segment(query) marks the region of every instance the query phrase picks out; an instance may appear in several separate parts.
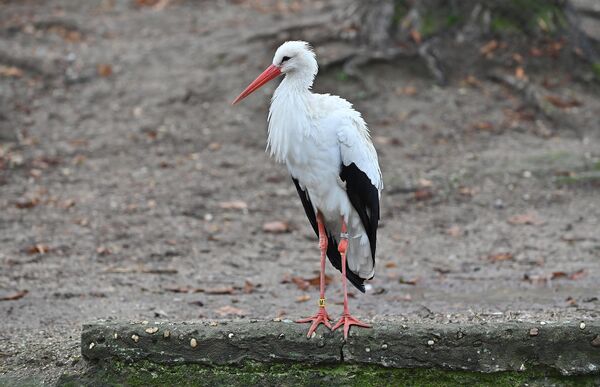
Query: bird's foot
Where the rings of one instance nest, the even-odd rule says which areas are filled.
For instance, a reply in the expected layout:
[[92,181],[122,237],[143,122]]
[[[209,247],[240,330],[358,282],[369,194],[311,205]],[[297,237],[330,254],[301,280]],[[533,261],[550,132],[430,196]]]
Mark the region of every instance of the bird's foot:
[[366,328],[371,328],[371,326],[355,318],[348,313],[344,313],[340,320],[338,321],[332,329],[334,331],[343,325],[344,329],[344,339],[347,339],[349,330],[351,325],[354,325]]
[[312,322],[311,326],[306,336],[310,338],[320,324],[324,324],[327,328],[332,329],[330,322],[329,323],[330,318],[325,308],[324,307],[320,307],[316,315],[306,318],[295,321],[298,323],[307,323]]

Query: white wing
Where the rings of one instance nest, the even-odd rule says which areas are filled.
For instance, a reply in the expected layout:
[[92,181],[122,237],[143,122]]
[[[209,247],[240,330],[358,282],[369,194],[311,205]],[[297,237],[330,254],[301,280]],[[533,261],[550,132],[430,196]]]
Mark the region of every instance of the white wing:
[[346,167],[353,163],[363,172],[368,176],[372,184],[380,193],[383,188],[383,182],[376,151],[371,141],[368,130],[364,121],[358,112],[351,110],[356,114],[346,115],[342,125],[339,127],[337,132],[342,162]]

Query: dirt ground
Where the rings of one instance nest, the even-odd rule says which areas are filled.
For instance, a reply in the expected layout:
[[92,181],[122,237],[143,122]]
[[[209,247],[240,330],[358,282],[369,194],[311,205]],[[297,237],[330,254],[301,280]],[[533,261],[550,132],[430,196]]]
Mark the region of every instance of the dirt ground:
[[[315,312],[319,290],[309,282],[318,274],[319,248],[288,174],[265,154],[266,116],[272,84],[233,108],[229,102],[268,64],[279,39],[269,31],[286,24],[314,18],[348,2],[305,1],[278,8],[265,1],[174,1],[138,7],[131,1],[97,1],[58,0],[0,2],[0,213],[0,376],[53,381],[64,372],[75,372],[85,367],[78,350],[81,323],[98,318],[168,320],[231,318],[299,318]],[[365,296],[355,291],[350,304],[359,317],[401,316],[409,320],[479,321],[488,319],[567,320],[594,318],[600,316],[600,198],[598,194],[600,170],[600,98],[593,85],[578,81],[551,65],[531,77],[548,80],[544,92],[581,102],[581,106],[561,109],[566,117],[577,117],[577,128],[562,128],[524,106],[519,94],[478,74],[456,73],[447,87],[437,87],[417,61],[372,64],[362,69],[363,83],[348,78],[336,67],[319,75],[314,90],[341,95],[353,102],[370,124],[385,181],[376,273]],[[340,315],[342,297],[339,274],[329,267],[328,303],[332,316]],[[264,223],[283,221],[282,233],[264,232]],[[319,57],[330,54],[315,44]],[[270,39],[252,38],[264,32]]]

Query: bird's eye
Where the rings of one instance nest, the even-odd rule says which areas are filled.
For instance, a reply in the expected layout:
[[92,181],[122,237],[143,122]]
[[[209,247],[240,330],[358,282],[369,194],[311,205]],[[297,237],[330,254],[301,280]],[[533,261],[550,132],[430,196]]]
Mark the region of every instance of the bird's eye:
[[283,64],[285,62],[291,59],[290,57],[286,56],[285,55],[282,59],[281,63]]

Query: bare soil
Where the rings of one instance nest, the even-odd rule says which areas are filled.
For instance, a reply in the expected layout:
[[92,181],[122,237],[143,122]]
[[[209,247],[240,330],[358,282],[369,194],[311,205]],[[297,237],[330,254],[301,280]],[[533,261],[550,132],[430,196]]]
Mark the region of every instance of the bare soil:
[[[319,266],[318,245],[284,166],[275,164],[264,152],[268,103],[275,82],[233,108],[229,102],[269,63],[279,37],[270,33],[281,26],[318,17],[349,2],[302,1],[278,7],[274,1],[162,1],[154,6],[136,6],[134,1],[97,1],[57,0],[0,2],[0,142],[0,299],[0,372],[6,379],[33,378],[50,383],[64,372],[76,372],[85,367],[78,350],[81,323],[95,319],[182,320],[227,318],[267,319],[304,317],[317,309],[317,287],[298,279],[315,279]],[[568,121],[576,118],[577,129],[560,127],[526,106],[516,91],[486,79],[482,69],[457,72],[447,88],[437,87],[417,60],[370,64],[362,69],[363,82],[347,78],[337,67],[320,73],[314,90],[338,94],[352,101],[370,125],[385,181],[376,273],[365,296],[354,290],[350,305],[358,317],[400,316],[409,321],[525,320],[536,321],[583,320],[600,316],[600,133],[598,85],[577,81],[547,57],[549,65],[529,75],[549,95],[580,102],[580,106],[559,108]],[[340,315],[342,297],[339,274],[329,267],[328,299],[330,315]],[[264,232],[264,223],[282,221],[290,228],[281,233]],[[331,55],[326,46],[315,45],[319,56]],[[270,39],[250,39],[264,32]]]

